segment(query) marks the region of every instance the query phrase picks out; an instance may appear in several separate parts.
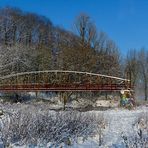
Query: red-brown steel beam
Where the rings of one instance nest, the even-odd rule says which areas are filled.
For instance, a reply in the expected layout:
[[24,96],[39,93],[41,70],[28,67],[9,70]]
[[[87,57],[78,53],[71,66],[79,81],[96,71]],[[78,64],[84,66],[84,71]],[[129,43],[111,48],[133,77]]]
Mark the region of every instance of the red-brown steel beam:
[[122,89],[127,89],[126,85],[124,84],[105,84],[101,85],[93,84],[64,84],[60,85],[54,84],[55,85],[49,84],[29,84],[25,85],[5,85],[0,87],[0,92],[13,91],[116,91],[116,90],[118,91]]

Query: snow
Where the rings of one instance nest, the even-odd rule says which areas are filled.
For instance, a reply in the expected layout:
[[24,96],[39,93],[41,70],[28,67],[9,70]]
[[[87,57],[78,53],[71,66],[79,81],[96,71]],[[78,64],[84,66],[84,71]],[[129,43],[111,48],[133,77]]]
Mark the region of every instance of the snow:
[[[124,109],[120,108],[112,109],[104,111],[88,111],[93,114],[99,115],[103,113],[104,118],[107,124],[103,134],[103,145],[99,147],[102,148],[111,148],[115,147],[115,144],[118,147],[123,147],[122,142],[121,136],[122,134],[130,136],[135,135],[133,134],[137,131],[134,128],[135,123],[137,123],[139,118],[140,117],[145,114],[148,114],[148,106],[141,106],[131,110]],[[98,148],[99,146],[99,140],[98,136],[100,135],[94,135],[94,137],[90,137],[90,138],[84,141],[80,140],[72,144],[71,148]],[[49,113],[54,115],[55,111],[53,111],[49,110]],[[0,148],[2,147],[3,148],[2,142],[0,140]],[[10,107],[8,111],[15,111],[12,109],[10,109],[11,107],[10,105]],[[62,144],[65,148],[69,146]],[[2,127],[2,123],[0,122],[1,127]],[[21,106],[21,104],[16,105],[19,106]],[[24,105],[24,108],[27,108],[27,106],[25,107]],[[3,119],[6,117],[2,117]],[[0,121],[2,121],[1,118]],[[3,108],[1,105],[0,106]],[[13,147],[15,147],[14,145]],[[49,146],[49,143],[48,144]]]
[[[118,147],[122,147],[124,146],[119,143],[122,143],[122,139],[120,138],[122,134],[124,134],[128,136],[131,136],[135,134],[136,128],[134,131],[133,129],[135,124],[142,115],[147,114],[148,114],[148,107],[144,106],[142,107],[138,107],[135,109],[134,110],[118,109],[104,111],[104,118],[107,120],[108,124],[107,128],[105,131],[103,140],[104,138],[104,143],[103,147],[113,147],[113,145],[118,144]],[[82,143],[84,144],[78,144],[73,148],[79,147],[77,148],[90,147],[97,148],[98,146],[98,142],[95,138],[91,140],[93,141],[89,141]],[[93,112],[96,114],[97,114],[103,111],[90,111]],[[97,147],[96,145],[97,143]]]
[[[134,133],[134,131],[132,130],[135,123],[138,119],[141,114],[145,112],[146,112],[146,108],[144,109],[138,109],[133,111],[125,110],[115,110],[108,112],[110,111],[106,111],[105,117],[108,121],[109,119],[109,124],[107,133],[104,138],[106,142],[106,145],[111,145],[115,143],[116,143],[122,139],[119,138],[123,132],[124,133],[127,135],[133,135]],[[148,112],[148,109],[147,110]]]
[[108,107],[115,107],[119,106],[119,101],[109,100],[97,100],[96,102],[96,106],[99,107],[99,106]]
[[79,143],[74,143],[72,147],[73,148],[98,148],[98,143],[92,140],[86,140],[88,141],[84,141],[84,143],[78,144]]

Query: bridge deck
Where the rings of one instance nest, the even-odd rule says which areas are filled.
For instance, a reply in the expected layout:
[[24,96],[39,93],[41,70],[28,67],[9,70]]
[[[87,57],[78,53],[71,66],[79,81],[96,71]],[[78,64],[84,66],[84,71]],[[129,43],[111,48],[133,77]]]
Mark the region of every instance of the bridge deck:
[[118,84],[114,84],[108,85],[110,84],[97,85],[93,84],[89,85],[90,84],[86,85],[80,84],[79,85],[77,84],[73,85],[75,84],[70,85],[66,84],[61,85],[41,84],[32,84],[28,85],[29,84],[25,85],[5,85],[1,87],[0,86],[0,91],[6,92],[17,91],[119,91],[127,87],[123,84],[117,85]]

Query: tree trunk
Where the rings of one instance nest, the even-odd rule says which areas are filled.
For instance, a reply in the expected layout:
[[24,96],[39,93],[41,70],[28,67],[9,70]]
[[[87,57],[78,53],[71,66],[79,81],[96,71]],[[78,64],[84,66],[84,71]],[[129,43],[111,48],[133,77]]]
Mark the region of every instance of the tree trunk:
[[143,75],[144,81],[144,91],[145,97],[145,101],[147,101],[147,77],[144,66],[141,64],[142,66]]
[[148,96],[147,92],[148,94],[147,90],[148,92],[147,84],[148,86],[146,76],[145,74],[144,79],[144,89],[145,97],[145,101],[147,101]]
[[68,99],[66,95],[63,97],[63,104],[64,102],[63,110],[67,109],[66,108],[67,99]]

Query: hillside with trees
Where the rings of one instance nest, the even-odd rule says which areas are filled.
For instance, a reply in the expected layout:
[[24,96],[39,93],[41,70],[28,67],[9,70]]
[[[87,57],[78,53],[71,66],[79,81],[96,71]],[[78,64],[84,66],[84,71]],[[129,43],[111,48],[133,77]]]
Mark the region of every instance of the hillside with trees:
[[[0,8],[0,148],[10,147],[14,148],[27,147],[31,148],[46,147],[65,148],[69,147],[74,148],[91,148],[89,147],[98,148],[148,148],[148,48],[137,49],[135,46],[126,53],[118,47],[118,46],[105,32],[101,31],[94,22],[91,17],[84,13],[80,13],[73,21],[73,30],[69,30],[55,25],[49,18],[38,14],[27,12],[17,8],[11,7]],[[63,8],[62,3],[58,3],[54,6],[52,2],[47,1],[49,10],[51,5],[60,14],[59,8]],[[109,5],[107,12],[111,13],[115,5],[111,6],[108,1],[100,12],[103,10],[104,14],[100,14],[105,18],[106,5]],[[97,8],[97,13],[102,1],[99,1]],[[36,1],[40,6],[43,2]],[[122,12],[120,9],[125,6],[117,8]],[[33,0],[30,3],[34,4]]]
[[83,13],[76,17],[73,24],[75,30],[74,32],[65,30],[65,29],[55,26],[48,18],[31,13],[27,12],[24,12],[16,8],[6,7],[0,9],[0,75],[2,76],[15,73],[22,72],[30,71],[55,70],[66,70],[83,71],[97,73],[114,76],[129,78],[131,77],[133,84],[135,88],[144,90],[145,100],[147,100],[148,84],[148,70],[147,66],[148,62],[148,49],[135,50],[129,50],[126,58],[123,57],[118,47],[115,42],[108,37],[106,33],[97,30],[95,25],[89,16]]
[[[102,32],[98,32],[90,17],[85,14],[80,14],[74,22],[75,32],[71,32],[59,27],[54,26],[52,22],[47,18],[35,14],[29,13],[24,12],[18,9],[6,7],[0,10],[0,29],[1,59],[1,75],[13,73],[26,71],[33,70],[45,70],[54,69],[69,70],[86,71],[99,73],[118,76],[121,75],[120,64],[120,60],[119,49],[113,41],[108,38],[106,34]],[[8,70],[9,65],[9,71],[6,71],[6,66]]]

